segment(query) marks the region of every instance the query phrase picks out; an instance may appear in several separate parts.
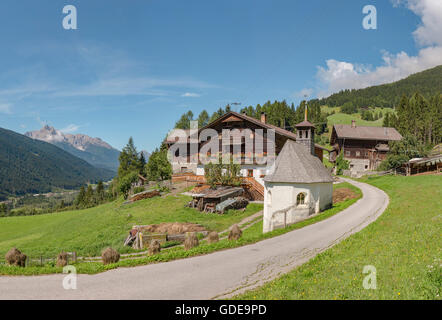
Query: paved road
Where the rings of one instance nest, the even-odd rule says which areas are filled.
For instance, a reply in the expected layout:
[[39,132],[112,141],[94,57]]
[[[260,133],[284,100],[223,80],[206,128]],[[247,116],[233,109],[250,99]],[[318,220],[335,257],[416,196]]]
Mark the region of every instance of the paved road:
[[330,218],[309,226],[255,244],[202,256],[169,262],[130,268],[122,268],[95,275],[78,275],[77,290],[65,290],[62,286],[64,275],[57,275],[26,277],[0,277],[0,299],[201,299],[224,298],[258,286],[303,263],[352,234],[360,230],[376,219],[387,207],[389,200],[387,195],[382,191],[366,184],[349,181],[360,188],[363,193],[363,198],[349,208]]

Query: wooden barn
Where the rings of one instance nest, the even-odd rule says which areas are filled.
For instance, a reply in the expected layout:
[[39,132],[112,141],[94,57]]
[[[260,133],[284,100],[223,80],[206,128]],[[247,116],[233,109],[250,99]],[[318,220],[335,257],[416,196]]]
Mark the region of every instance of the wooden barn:
[[398,141],[403,138],[395,128],[387,127],[356,126],[354,119],[351,125],[337,124],[333,126],[330,143],[334,149],[330,153],[330,162],[334,163],[341,152],[343,153],[343,157],[350,162],[350,171],[353,173],[359,173],[370,170],[375,170],[386,157],[389,151],[389,147],[388,143],[391,141]]

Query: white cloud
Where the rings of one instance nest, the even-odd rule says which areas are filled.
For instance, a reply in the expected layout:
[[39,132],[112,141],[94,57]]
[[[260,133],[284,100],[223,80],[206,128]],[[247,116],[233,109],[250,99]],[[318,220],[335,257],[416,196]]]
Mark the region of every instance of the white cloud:
[[413,34],[418,45],[427,45],[427,47],[422,48],[416,56],[410,56],[405,52],[394,54],[387,52],[383,52],[383,64],[375,68],[369,66],[331,59],[326,61],[327,67],[318,67],[317,77],[325,89],[321,90],[318,94],[319,97],[324,97],[344,89],[357,89],[397,81],[410,75],[442,64],[442,1],[438,0],[393,0],[393,5],[405,4],[408,8],[421,17],[422,23]]
[[195,93],[193,93],[187,92],[181,95],[183,97],[199,97],[202,95]]
[[8,114],[12,114],[12,110],[11,109],[12,105],[7,103],[3,104],[0,104],[0,113]]
[[68,126],[62,129],[60,129],[61,132],[66,133],[72,133],[77,132],[80,127],[79,125],[71,124],[68,125]]
[[422,18],[422,22],[420,26],[415,30],[413,34],[417,42],[421,45],[442,45],[442,1],[438,0],[403,0],[398,3],[405,3],[408,8],[414,12],[414,13]]

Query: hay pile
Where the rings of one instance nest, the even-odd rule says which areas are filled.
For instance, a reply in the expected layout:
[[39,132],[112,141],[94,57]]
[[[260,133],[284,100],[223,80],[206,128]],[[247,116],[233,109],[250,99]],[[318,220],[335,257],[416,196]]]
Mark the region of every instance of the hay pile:
[[158,240],[155,240],[151,241],[148,251],[148,254],[151,255],[159,254],[161,250],[161,245],[159,241]]
[[239,228],[237,224],[235,224],[230,231],[228,236],[228,240],[238,240],[242,236],[242,232],[240,228]]
[[217,232],[215,231],[213,231],[209,233],[207,241],[210,245],[210,243],[215,243],[219,241],[219,236]]
[[16,248],[12,248],[5,256],[5,259],[8,265],[15,266],[24,267],[26,266],[26,262],[27,256],[22,253]]
[[140,226],[135,227],[139,231],[145,233],[167,233],[168,235],[172,235],[181,234],[189,232],[201,232],[206,230],[202,225],[190,223],[183,223],[175,222],[173,223],[163,223],[154,225]]
[[118,262],[120,258],[120,254],[117,251],[110,247],[109,247],[102,251],[102,261],[104,265],[105,265]]
[[65,267],[68,263],[68,255],[67,253],[62,251],[62,252],[58,254],[57,259],[56,266],[59,267]]
[[199,245],[199,241],[196,233],[194,232],[190,232],[186,234],[186,238],[184,242],[184,246],[185,250],[189,250]]

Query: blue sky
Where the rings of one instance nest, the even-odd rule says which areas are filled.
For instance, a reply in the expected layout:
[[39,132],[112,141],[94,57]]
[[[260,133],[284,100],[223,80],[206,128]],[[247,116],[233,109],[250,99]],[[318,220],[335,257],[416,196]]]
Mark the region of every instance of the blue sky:
[[[44,122],[70,133],[82,133],[101,138],[120,149],[132,135],[138,148],[150,151],[157,147],[181,114],[190,109],[196,114],[205,109],[210,113],[230,102],[241,102],[243,106],[261,104],[268,100],[283,99],[298,104],[305,93],[312,97],[321,97],[344,88],[357,88],[397,80],[410,74],[442,63],[441,36],[442,7],[439,0],[388,0],[371,1],[348,0],[278,1],[242,0],[162,1],[134,0],[130,1],[42,0],[37,1],[3,0],[0,4],[0,126],[22,133],[39,129]],[[77,7],[78,30],[66,30],[62,28],[63,7],[69,3]],[[378,30],[362,29],[363,9],[366,4],[376,5]]]

